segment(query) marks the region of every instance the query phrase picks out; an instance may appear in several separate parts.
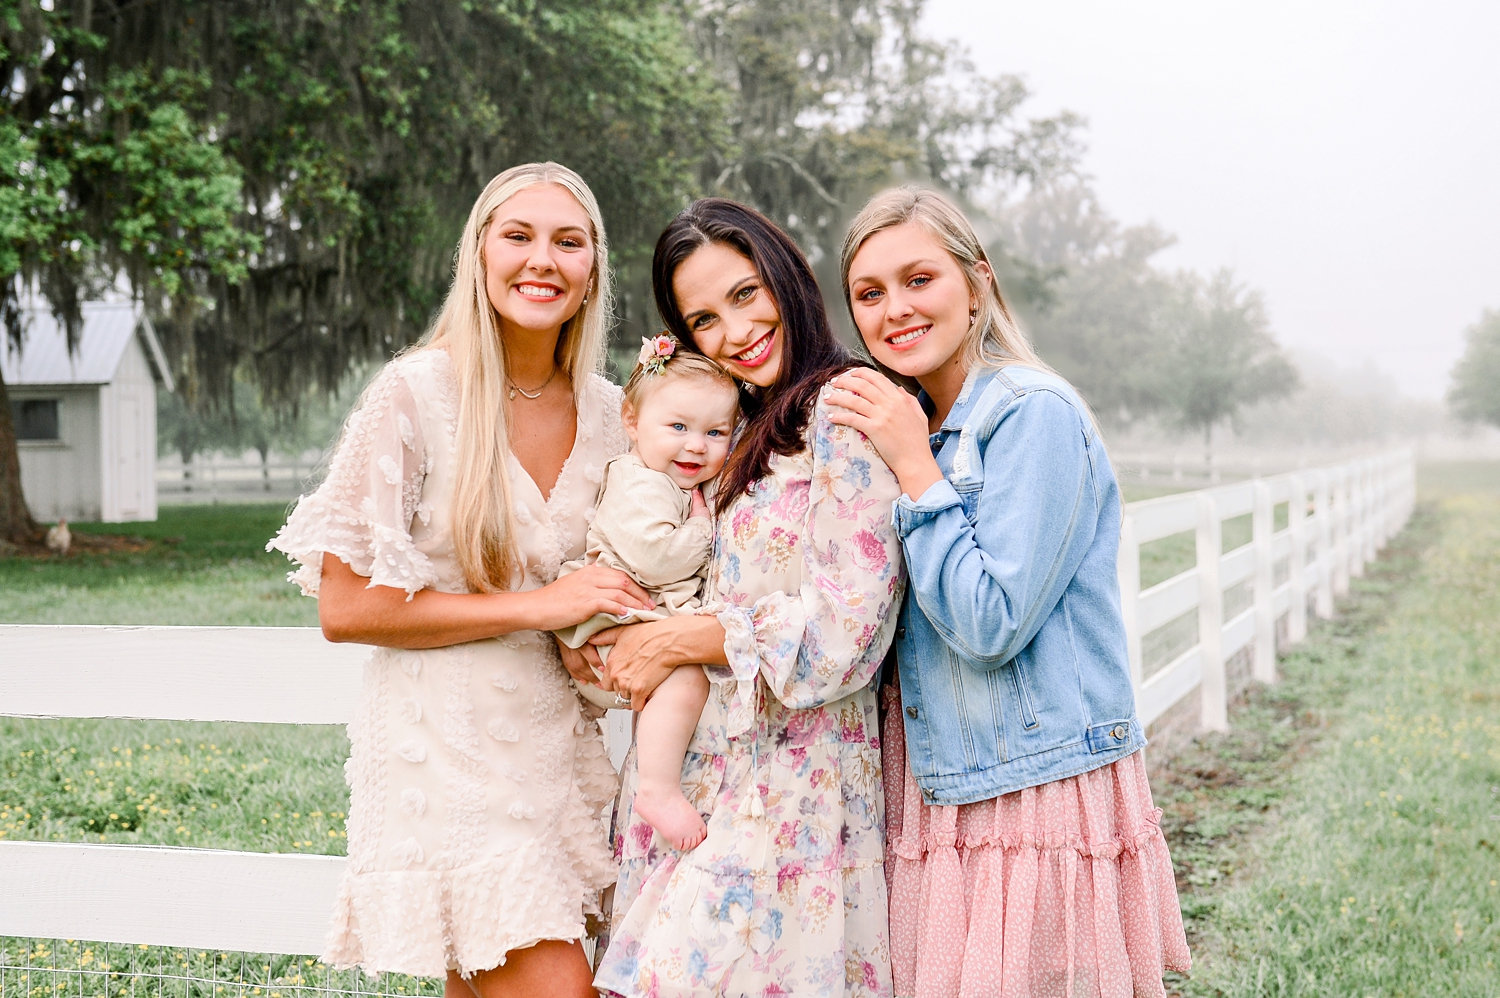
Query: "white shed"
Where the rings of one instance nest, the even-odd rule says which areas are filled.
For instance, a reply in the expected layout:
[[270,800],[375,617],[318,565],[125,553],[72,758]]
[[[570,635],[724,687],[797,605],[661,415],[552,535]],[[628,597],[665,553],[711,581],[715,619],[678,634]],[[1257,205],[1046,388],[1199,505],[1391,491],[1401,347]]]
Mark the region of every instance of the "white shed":
[[46,307],[23,308],[25,331],[19,353],[0,344],[0,369],[9,395],[18,438],[22,490],[32,515],[44,522],[64,517],[80,521],[148,521],[156,519],[156,386],[173,390],[172,380],[155,331],[138,303],[124,302],[85,302],[77,351],[68,351],[65,331]]

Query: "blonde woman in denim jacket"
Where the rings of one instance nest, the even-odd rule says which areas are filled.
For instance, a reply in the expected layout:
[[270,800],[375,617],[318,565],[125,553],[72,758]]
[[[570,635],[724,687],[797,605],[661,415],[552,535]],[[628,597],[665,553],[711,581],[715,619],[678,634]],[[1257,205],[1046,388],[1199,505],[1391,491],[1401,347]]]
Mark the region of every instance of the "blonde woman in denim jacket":
[[1115,570],[1121,511],[1117,485],[1091,416],[1074,389],[1041,362],[1012,320],[972,225],[951,203],[929,190],[901,187],[873,198],[851,225],[842,256],[845,295],[864,342],[883,369],[914,380],[923,391],[915,398],[879,372],[854,368],[839,377],[835,421],[863,430],[895,473],[903,491],[892,512],[909,569],[909,592],[896,631],[899,685],[887,687],[883,753],[887,800],[887,856],[895,994],[899,996],[1163,996],[1162,971],[1190,965],[1171,866],[1142,762],[1143,737],[1130,684]]

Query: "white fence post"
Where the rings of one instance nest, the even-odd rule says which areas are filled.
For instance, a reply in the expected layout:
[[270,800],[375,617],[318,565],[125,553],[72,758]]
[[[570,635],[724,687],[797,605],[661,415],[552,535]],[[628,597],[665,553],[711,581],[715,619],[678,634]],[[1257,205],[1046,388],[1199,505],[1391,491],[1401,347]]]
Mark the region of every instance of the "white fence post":
[[1351,482],[1349,564],[1350,578],[1363,577],[1366,560],[1367,535],[1369,522],[1367,512],[1369,466],[1367,460],[1354,461],[1351,470]]
[[1195,544],[1199,587],[1198,601],[1199,643],[1202,669],[1201,692],[1201,723],[1205,729],[1217,731],[1227,730],[1227,684],[1223,651],[1223,597],[1220,581],[1222,556],[1222,525],[1213,491],[1207,490],[1199,495]]
[[1318,473],[1315,495],[1315,522],[1317,533],[1317,560],[1318,587],[1316,601],[1316,614],[1321,618],[1327,619],[1332,617],[1334,608],[1333,580],[1336,561],[1333,544],[1334,528],[1332,508],[1332,485],[1330,472],[1325,470]]
[[1140,552],[1133,515],[1127,509],[1122,518],[1117,566],[1117,572],[1131,681],[1134,688],[1139,689],[1142,681],[1143,663],[1142,639],[1140,625]]
[[1276,682],[1275,611],[1273,599],[1273,510],[1271,486],[1263,480],[1256,480],[1254,487],[1254,505],[1252,515],[1252,538],[1255,561],[1253,584],[1255,631],[1252,673],[1257,680],[1266,683]]
[[1297,474],[1289,477],[1290,495],[1288,502],[1288,529],[1290,537],[1290,552],[1288,558],[1288,575],[1290,594],[1287,629],[1288,644],[1296,644],[1305,639],[1307,632],[1307,600],[1306,565],[1307,557],[1306,508],[1308,492],[1303,478]]
[[1349,479],[1351,475],[1351,468],[1348,464],[1335,467],[1331,472],[1332,478],[1330,493],[1333,538],[1330,559],[1333,577],[1333,593],[1337,597],[1347,594],[1350,582],[1350,550],[1349,535],[1351,522],[1350,513],[1350,496]]

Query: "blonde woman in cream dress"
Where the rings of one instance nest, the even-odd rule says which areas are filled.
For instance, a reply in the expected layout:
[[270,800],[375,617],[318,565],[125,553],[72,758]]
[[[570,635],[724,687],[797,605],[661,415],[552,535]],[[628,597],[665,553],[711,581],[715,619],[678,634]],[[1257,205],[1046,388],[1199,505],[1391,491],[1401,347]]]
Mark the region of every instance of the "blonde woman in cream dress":
[[443,308],[424,339],[378,374],[348,419],[325,483],[297,506],[272,544],[301,565],[290,577],[319,600],[320,623],[330,640],[375,644],[350,732],[348,862],[324,959],[335,965],[445,978],[448,998],[595,994],[581,943],[615,874],[605,824],[615,785],[599,730],[567,680],[592,678],[586,652],[561,651],[549,632],[595,615],[646,608],[649,598],[625,573],[597,565],[558,579],[559,565],[580,555],[603,466],[628,445],[619,421],[621,391],[597,375],[610,303],[605,236],[595,199],[578,175],[555,164],[529,164],[494,177],[474,206],[457,250],[454,280]]

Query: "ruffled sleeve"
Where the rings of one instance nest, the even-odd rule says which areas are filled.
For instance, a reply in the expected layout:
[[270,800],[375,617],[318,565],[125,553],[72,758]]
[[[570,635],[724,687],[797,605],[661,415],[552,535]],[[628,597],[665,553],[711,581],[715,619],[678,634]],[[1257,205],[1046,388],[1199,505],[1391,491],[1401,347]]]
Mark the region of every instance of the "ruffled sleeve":
[[370,584],[406,590],[407,598],[437,582],[437,572],[429,557],[414,544],[411,528],[414,517],[427,514],[420,502],[430,462],[417,400],[398,362],[387,366],[370,386],[347,421],[326,478],[315,492],[301,499],[278,534],[268,543],[267,550],[280,550],[300,566],[287,576],[307,595],[318,595],[323,554],[331,554],[347,563],[356,574],[370,578]]
[[785,523],[772,524],[767,536],[794,539],[802,579],[795,591],[772,591],[745,605],[707,604],[724,627],[728,667],[709,667],[710,679],[737,684],[729,705],[729,735],[747,730],[754,720],[756,679],[762,677],[773,695],[790,708],[810,708],[837,700],[871,684],[890,645],[904,583],[900,544],[891,520],[892,503],[900,493],[895,477],[860,431],[833,423],[827,418],[826,387],[818,400],[808,432],[812,464],[806,502],[774,503],[760,508],[764,516],[786,511]]

